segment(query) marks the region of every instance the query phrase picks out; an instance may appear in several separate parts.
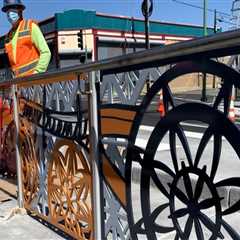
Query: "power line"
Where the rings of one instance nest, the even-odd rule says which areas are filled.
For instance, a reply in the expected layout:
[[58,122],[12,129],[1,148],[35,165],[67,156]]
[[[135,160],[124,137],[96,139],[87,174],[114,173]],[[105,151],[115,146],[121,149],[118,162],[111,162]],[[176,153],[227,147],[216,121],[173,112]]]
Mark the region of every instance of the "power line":
[[[203,7],[196,5],[188,3],[183,1],[177,0],[171,0],[174,2],[184,5],[195,8],[203,10]],[[215,11],[218,13],[224,15],[228,17],[231,17],[231,15],[227,13],[219,11]],[[215,10],[211,9],[207,9],[208,11],[214,13]]]
[[222,23],[224,23],[235,26],[236,24],[232,22],[227,21],[220,18],[217,18],[218,21]]

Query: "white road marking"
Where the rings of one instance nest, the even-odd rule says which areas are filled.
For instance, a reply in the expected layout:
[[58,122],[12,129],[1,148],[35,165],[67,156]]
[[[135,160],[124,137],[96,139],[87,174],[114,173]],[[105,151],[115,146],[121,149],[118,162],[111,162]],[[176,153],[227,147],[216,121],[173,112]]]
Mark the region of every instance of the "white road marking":
[[[194,132],[188,131],[184,131],[186,137],[198,139],[202,139],[203,135],[203,133]],[[140,130],[147,131],[148,131],[152,132],[154,128],[155,127],[150,126],[142,125],[140,126]],[[213,140],[213,138],[210,139]]]
[[[147,140],[141,138],[137,138],[136,140],[136,144],[134,144],[143,149],[145,149],[147,144]],[[161,143],[158,147],[157,151],[163,151],[170,150],[170,148],[169,144],[163,143]]]

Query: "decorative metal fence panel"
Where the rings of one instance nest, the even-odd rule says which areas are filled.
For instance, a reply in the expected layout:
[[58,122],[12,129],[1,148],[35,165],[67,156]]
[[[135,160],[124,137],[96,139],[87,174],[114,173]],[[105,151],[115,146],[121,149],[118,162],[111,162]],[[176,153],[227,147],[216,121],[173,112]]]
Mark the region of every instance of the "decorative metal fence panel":
[[[233,86],[239,89],[239,74],[227,66],[210,60],[202,62],[184,62],[177,64],[172,68],[164,73],[155,83],[139,105],[134,107],[130,105],[110,104],[102,106],[101,124],[103,143],[103,173],[105,181],[118,200],[119,208],[118,214],[109,212],[109,218],[115,217],[115,232],[116,239],[142,239],[214,239],[222,238],[230,239],[238,239],[240,228],[234,229],[227,223],[228,215],[233,214],[238,217],[240,195],[232,202],[226,203],[229,199],[228,190],[240,184],[238,175],[225,179],[217,171],[225,171],[220,166],[223,161],[229,161],[222,156],[223,142],[227,141],[234,150],[236,161],[239,156],[239,129],[228,119],[228,115]],[[170,85],[178,76],[200,72],[214,75],[222,79],[222,85],[212,105],[196,102],[176,104]],[[160,116],[152,130],[144,147],[139,147],[138,140],[143,119],[159,91],[163,91],[164,98],[163,102],[166,113],[164,117]],[[182,125],[185,121],[195,121],[203,123],[207,126],[200,139],[195,153],[192,153],[191,144]],[[119,161],[112,146],[114,141],[119,143],[118,149],[124,147],[124,157]],[[159,150],[162,142],[166,142],[167,137],[170,155],[167,159],[165,154],[161,157]],[[125,216],[128,220],[130,235],[123,236],[121,226]],[[119,181],[115,185],[110,177],[114,175],[111,171],[118,175]],[[204,152],[209,150],[209,145],[213,145],[206,162]],[[136,170],[136,164],[140,176],[137,182],[134,177]],[[224,112],[219,112],[218,107],[222,101],[224,106]],[[125,167],[124,171],[118,165],[123,162]],[[138,189],[138,201],[134,199]],[[107,146],[109,138],[113,141]],[[136,189],[136,183],[141,185]],[[125,211],[120,211],[120,205]],[[156,204],[155,197],[159,198]],[[125,215],[120,217],[119,212]],[[106,236],[110,232],[106,230]],[[239,167],[237,161],[235,166]],[[127,234],[126,225],[124,229]]]
[[[26,158],[22,157],[24,169],[26,163],[26,172],[24,177],[27,189],[36,189],[34,196],[26,202],[27,208],[43,215],[46,219],[55,224],[66,232],[83,239],[88,239],[92,233],[91,193],[91,180],[90,167],[86,140],[87,136],[86,132],[87,128],[87,118],[83,116],[84,112],[79,109],[73,111],[73,105],[80,101],[80,97],[76,89],[72,88],[72,94],[66,93],[72,85],[74,87],[74,81],[65,83],[66,88],[60,83],[49,85],[42,87],[38,86],[33,88],[33,94],[22,96],[25,101],[21,117],[26,120],[27,128],[33,128],[29,139],[36,139],[31,148],[27,146],[26,148],[32,149],[33,153],[26,153]],[[59,107],[55,107],[56,110],[51,110],[52,101],[58,106],[62,103],[65,108],[61,112]],[[28,175],[28,168],[36,171],[33,180]],[[28,182],[35,184],[35,188],[31,186],[27,186]],[[34,164],[27,167],[27,162],[31,162]],[[40,101],[39,105],[36,96]],[[27,158],[30,155],[32,159]],[[25,195],[29,193],[24,191]]]
[[[19,106],[20,136],[19,148],[21,156],[22,166],[22,174],[24,205],[26,209],[48,222],[54,225],[74,238],[79,239],[93,239],[92,196],[92,179],[91,166],[89,158],[89,151],[87,130],[88,126],[88,117],[86,105],[81,107],[80,103],[82,96],[76,74],[76,80],[56,83],[45,85],[39,85],[27,88],[18,88]],[[3,157],[9,160],[14,167],[11,172],[16,172],[15,159],[15,125],[12,119],[8,122],[4,121],[5,128],[3,135]],[[12,113],[12,104],[8,104],[9,108]]]
[[[2,146],[5,160],[15,156],[14,142],[16,137],[21,160],[21,177],[24,206],[29,211],[60,229],[75,239],[240,239],[240,230],[238,223],[240,206],[239,149],[240,132],[238,126],[227,117],[231,106],[232,89],[240,87],[240,74],[231,67],[210,59],[240,52],[239,40],[240,32],[230,32],[207,38],[116,58],[69,69],[65,71],[37,76],[27,79],[17,79],[0,83],[0,88],[5,90],[12,85],[17,85],[19,91],[10,93],[13,98],[17,97],[19,103],[14,105],[8,100],[9,112],[3,118]],[[219,88],[214,92],[210,104],[194,100],[181,102],[175,96],[173,85],[178,79],[194,73],[200,73],[216,76],[219,81]],[[186,125],[201,123],[205,130],[195,138],[187,131]],[[145,79],[156,80],[146,94],[144,87]],[[156,110],[161,92],[163,96],[161,102],[164,112],[161,116]],[[15,117],[15,125],[10,111],[20,114]],[[151,121],[151,126],[146,126],[147,121]],[[223,106],[223,111],[219,111],[219,106]],[[18,132],[17,122],[21,128]]]

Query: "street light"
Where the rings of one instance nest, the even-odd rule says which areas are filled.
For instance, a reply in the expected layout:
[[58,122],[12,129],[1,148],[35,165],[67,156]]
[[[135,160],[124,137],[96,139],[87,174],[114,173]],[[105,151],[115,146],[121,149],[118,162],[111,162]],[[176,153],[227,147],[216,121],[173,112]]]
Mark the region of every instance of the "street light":
[[[152,14],[153,10],[153,0],[143,0],[142,5],[142,13],[145,19],[145,47],[146,49],[150,49],[149,32],[149,18]],[[146,81],[147,88],[147,92],[149,91],[150,87],[150,75],[149,77]]]
[[149,18],[152,14],[153,10],[153,0],[143,0],[142,7],[142,13],[145,18],[145,41],[146,49],[150,49],[149,34]]

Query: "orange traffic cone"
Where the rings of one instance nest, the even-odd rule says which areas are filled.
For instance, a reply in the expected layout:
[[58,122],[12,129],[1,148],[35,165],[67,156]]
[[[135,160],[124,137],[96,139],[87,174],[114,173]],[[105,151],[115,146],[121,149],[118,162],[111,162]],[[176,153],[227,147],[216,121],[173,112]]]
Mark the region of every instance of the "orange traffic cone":
[[228,117],[232,122],[235,122],[235,109],[234,105],[235,97],[235,90],[233,86],[232,92],[232,96],[230,96],[230,103]]
[[165,115],[165,110],[163,102],[163,95],[162,91],[160,91],[159,100],[159,104],[157,110],[160,114],[161,117],[164,117]]

